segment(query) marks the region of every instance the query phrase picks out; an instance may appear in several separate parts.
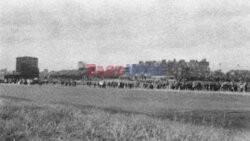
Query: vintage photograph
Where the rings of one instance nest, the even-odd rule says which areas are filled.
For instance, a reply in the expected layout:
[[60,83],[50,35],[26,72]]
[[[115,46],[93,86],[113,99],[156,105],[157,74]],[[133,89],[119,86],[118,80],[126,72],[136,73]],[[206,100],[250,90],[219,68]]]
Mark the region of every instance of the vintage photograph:
[[245,0],[0,0],[0,141],[250,141],[250,0]]

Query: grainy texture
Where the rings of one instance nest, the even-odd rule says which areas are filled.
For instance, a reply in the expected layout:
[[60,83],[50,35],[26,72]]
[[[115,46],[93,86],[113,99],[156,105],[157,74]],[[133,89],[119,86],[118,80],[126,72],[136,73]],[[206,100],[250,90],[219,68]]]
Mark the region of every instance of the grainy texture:
[[249,125],[249,111],[246,109],[249,107],[248,96],[225,94],[214,94],[183,92],[178,92],[131,90],[98,89],[84,88],[70,88],[46,86],[6,86],[0,86],[0,97],[2,105],[0,110],[1,116],[1,138],[40,140],[53,140],[57,139],[66,140],[169,140],[178,141],[187,140],[210,141],[247,140]]

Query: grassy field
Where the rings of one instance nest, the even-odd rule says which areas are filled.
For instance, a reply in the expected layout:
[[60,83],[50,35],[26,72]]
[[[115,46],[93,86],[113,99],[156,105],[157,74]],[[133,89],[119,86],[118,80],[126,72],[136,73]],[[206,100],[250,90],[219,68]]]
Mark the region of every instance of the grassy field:
[[0,85],[0,140],[62,140],[143,140],[200,141],[242,141],[247,141],[250,137],[250,100],[248,95],[231,94],[223,93],[186,92],[170,91],[144,90],[103,89],[99,89],[76,87],[32,86],[24,86]]

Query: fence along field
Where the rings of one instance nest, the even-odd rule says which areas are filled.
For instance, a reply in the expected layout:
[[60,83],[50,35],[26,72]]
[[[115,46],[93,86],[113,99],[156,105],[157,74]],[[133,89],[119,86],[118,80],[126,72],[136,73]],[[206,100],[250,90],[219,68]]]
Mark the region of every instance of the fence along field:
[[[94,110],[90,113],[94,113],[98,115],[96,111],[100,111],[112,116],[115,115],[126,116],[131,116],[136,118],[140,117],[147,118],[154,121],[169,121],[172,126],[178,127],[181,125],[186,126],[191,124],[190,128],[194,128],[202,131],[204,126],[210,128],[213,130],[223,130],[221,134],[226,136],[225,139],[228,140],[229,135],[225,135],[224,130],[232,133],[245,132],[249,133],[250,125],[250,100],[247,94],[244,95],[228,93],[199,92],[169,91],[141,90],[135,89],[131,90],[115,89],[103,89],[75,87],[64,87],[42,86],[22,86],[0,85],[0,91],[1,107],[15,107],[16,104],[21,104],[16,107],[24,109],[28,107],[34,107],[32,109],[36,111],[45,110],[37,107],[55,105],[61,107],[58,109],[67,109],[70,107],[76,110]],[[7,110],[1,110],[2,120],[3,120],[4,115],[8,117],[5,112]],[[205,131],[203,136],[208,136]],[[6,113],[13,114],[10,111]],[[202,126],[202,130],[198,128]]]

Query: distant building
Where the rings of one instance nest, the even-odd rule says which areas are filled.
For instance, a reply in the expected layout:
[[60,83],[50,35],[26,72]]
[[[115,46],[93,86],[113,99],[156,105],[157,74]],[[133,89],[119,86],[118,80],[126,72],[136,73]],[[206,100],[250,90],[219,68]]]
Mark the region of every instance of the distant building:
[[38,78],[39,76],[38,59],[39,58],[31,57],[24,56],[26,57],[20,57],[16,58],[16,72],[19,73],[21,78],[29,79]]
[[41,73],[40,71],[40,76],[39,74],[40,79],[48,79],[49,77],[49,70],[48,69],[44,69]]
[[47,75],[49,72],[49,70],[48,69],[44,69],[44,71]]
[[86,69],[86,63],[82,62],[83,61],[79,61],[78,64],[78,70],[82,70]]
[[200,71],[205,72],[210,71],[209,65],[209,61],[208,63],[206,59],[202,59],[199,63],[199,65]]
[[3,80],[5,75],[6,75],[8,71],[6,70],[8,69],[3,69],[1,70],[0,71],[0,80]]

